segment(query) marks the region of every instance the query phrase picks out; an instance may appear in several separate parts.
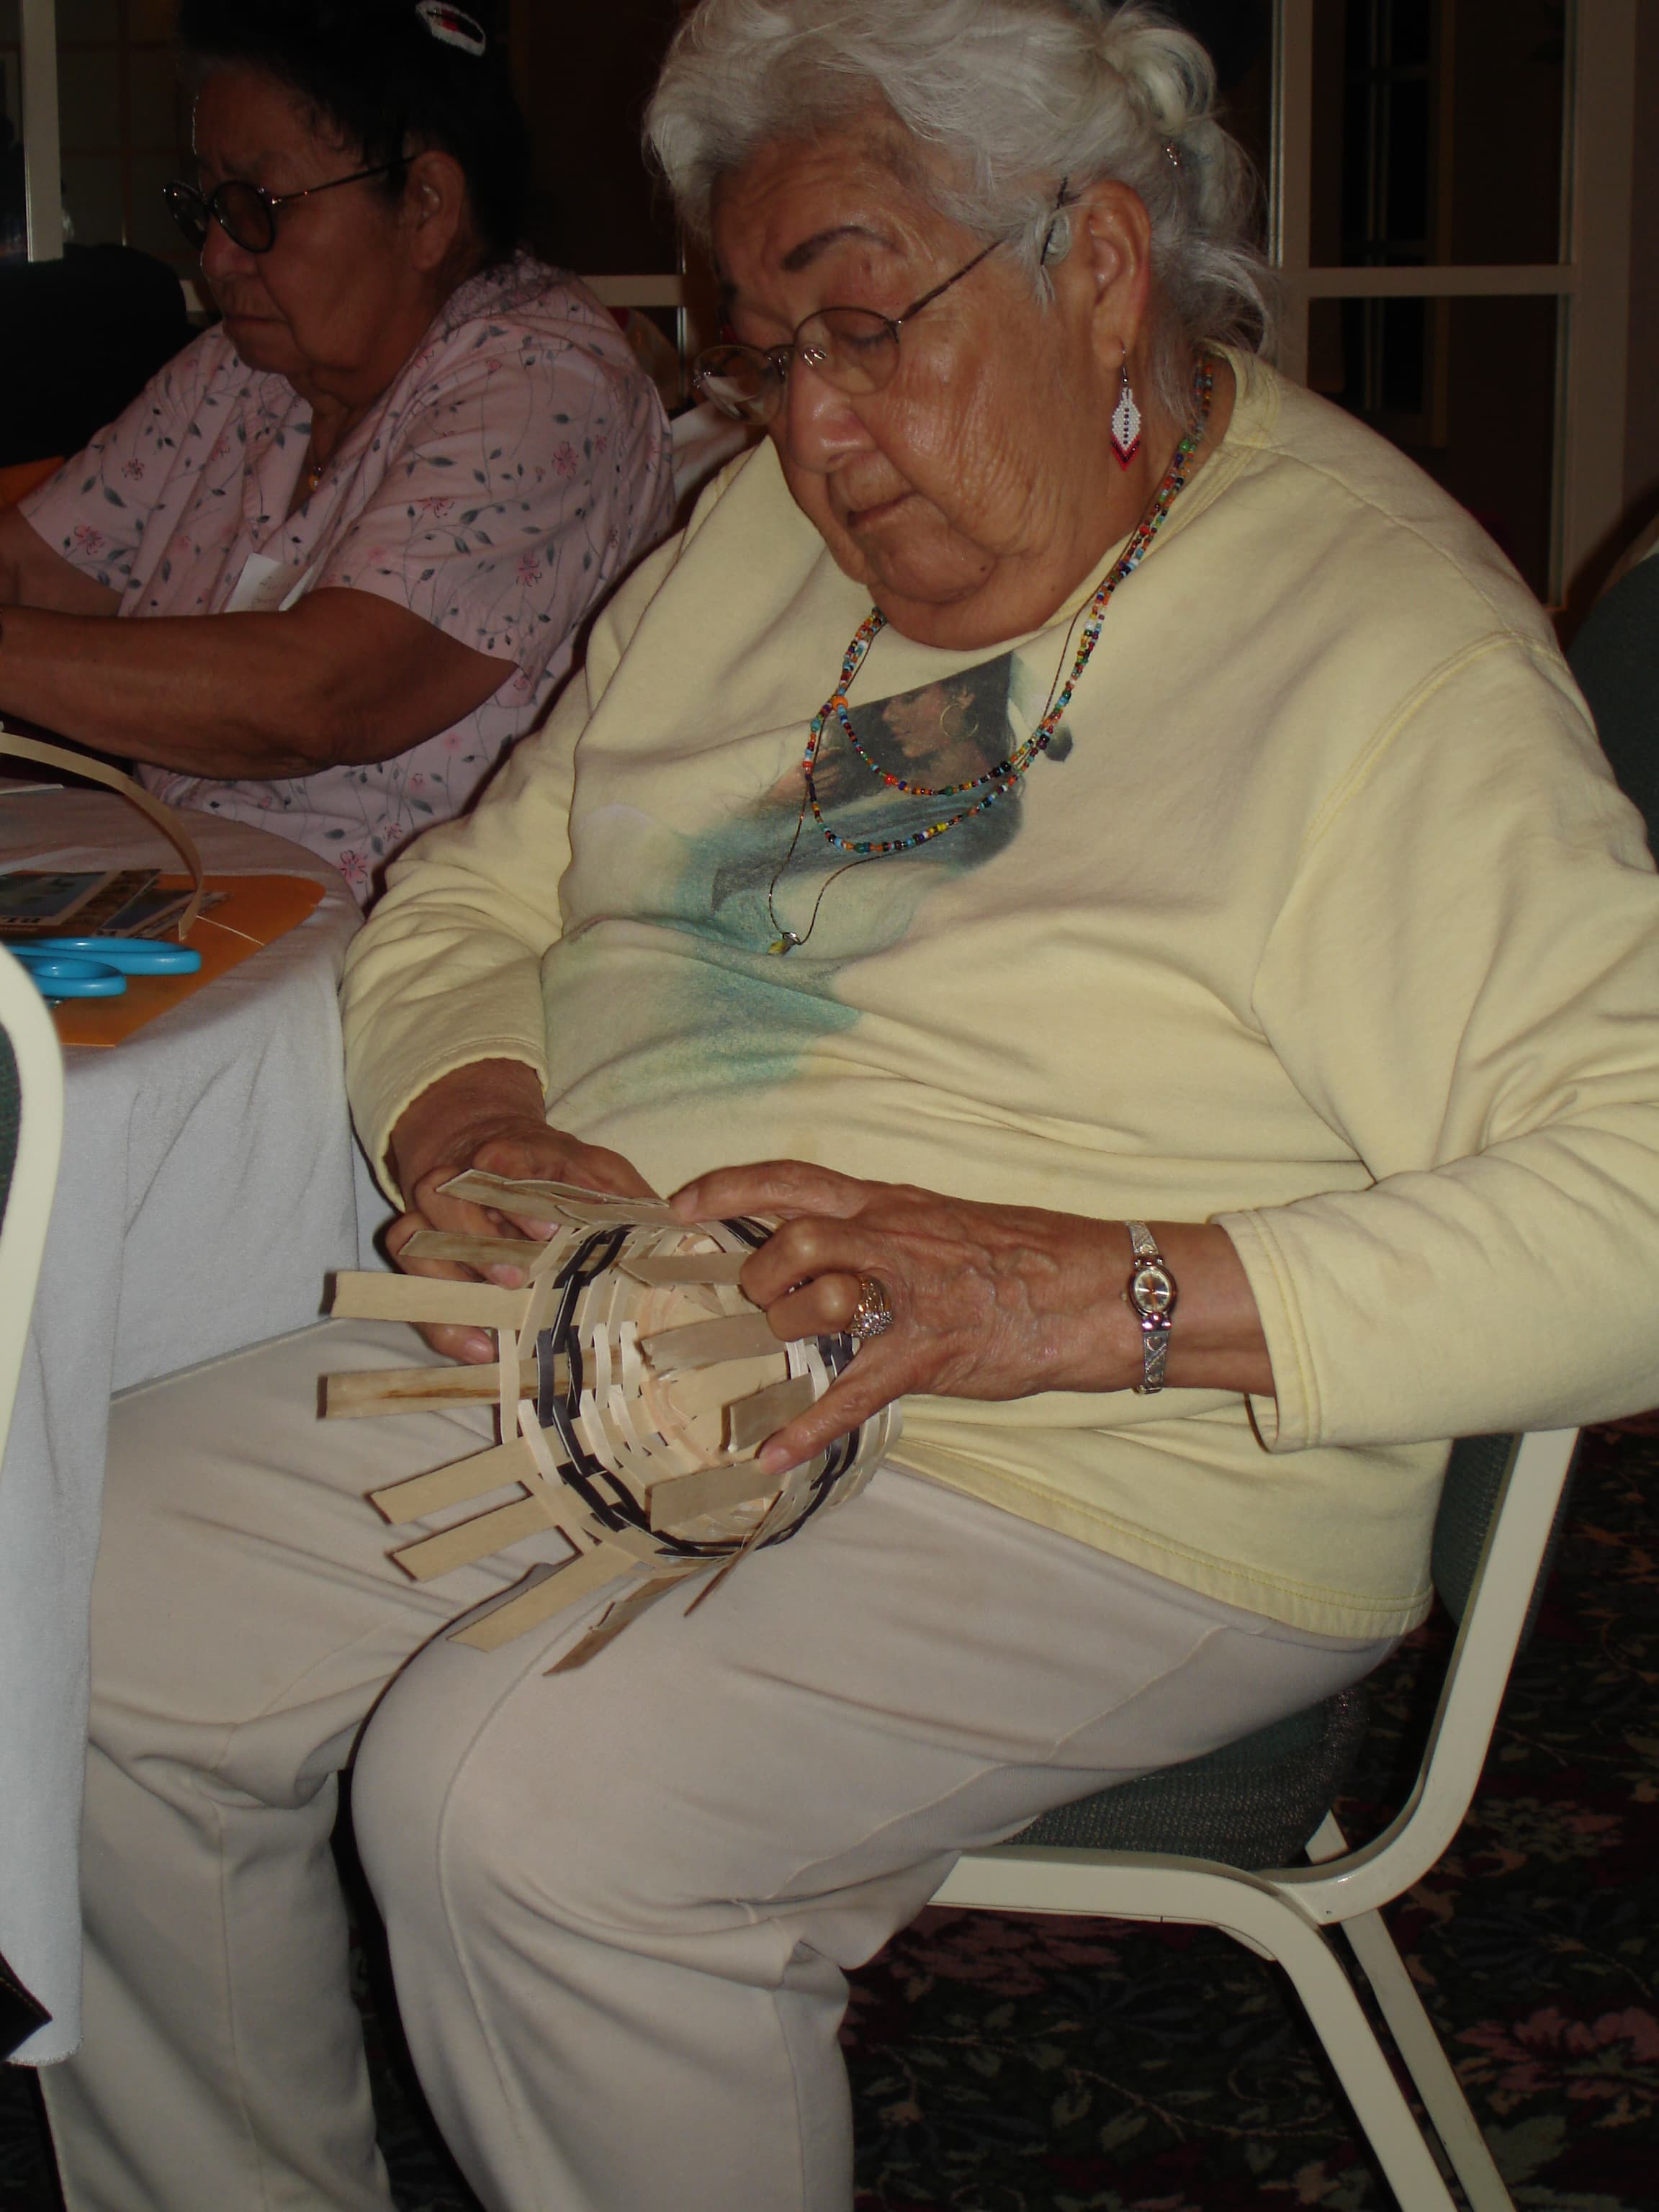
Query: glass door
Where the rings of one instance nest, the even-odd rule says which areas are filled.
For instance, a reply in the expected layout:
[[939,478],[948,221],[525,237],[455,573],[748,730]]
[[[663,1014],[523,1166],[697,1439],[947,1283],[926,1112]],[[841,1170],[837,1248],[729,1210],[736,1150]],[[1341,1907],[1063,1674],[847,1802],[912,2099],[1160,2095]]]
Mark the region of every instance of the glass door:
[[1270,144],[1270,245],[1283,291],[1279,366],[1374,425],[1474,513],[1546,602],[1559,605],[1576,573],[1617,523],[1622,506],[1636,0],[1275,0]]
[[134,245],[189,273],[194,260],[167,216],[159,195],[161,183],[179,171],[181,121],[172,45],[173,0],[0,0],[0,87],[8,123],[21,131],[25,216],[19,239],[15,191],[0,202],[0,252],[26,248],[32,259],[57,258],[64,243]]

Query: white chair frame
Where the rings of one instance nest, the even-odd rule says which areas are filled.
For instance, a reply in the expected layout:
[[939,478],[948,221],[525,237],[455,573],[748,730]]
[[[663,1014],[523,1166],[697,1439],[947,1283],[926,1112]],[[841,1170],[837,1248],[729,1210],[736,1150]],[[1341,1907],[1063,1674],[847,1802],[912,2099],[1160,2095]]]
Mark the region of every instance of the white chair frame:
[[18,1147],[0,1231],[0,1449],[3,1448],[15,1399],[58,1172],[64,1114],[64,1080],[61,1049],[52,1020],[40,994],[10,954],[0,947],[0,1021],[9,1038],[19,1075],[20,1108]]
[[1174,1856],[1008,1844],[963,1856],[935,1895],[934,1905],[1206,1925],[1223,1930],[1285,1969],[1294,1984],[1403,2212],[1455,2212],[1447,2182],[1325,1929],[1340,1927],[1365,1973],[1395,2045],[1474,2212],[1515,2211],[1454,2072],[1380,1914],[1437,1863],[1459,1829],[1477,1786],[1571,1461],[1577,1431],[1556,1430],[1518,1437],[1474,1578],[1417,1781],[1406,1807],[1380,1837],[1353,1850],[1329,1814],[1306,1847],[1310,1866],[1258,1872]]

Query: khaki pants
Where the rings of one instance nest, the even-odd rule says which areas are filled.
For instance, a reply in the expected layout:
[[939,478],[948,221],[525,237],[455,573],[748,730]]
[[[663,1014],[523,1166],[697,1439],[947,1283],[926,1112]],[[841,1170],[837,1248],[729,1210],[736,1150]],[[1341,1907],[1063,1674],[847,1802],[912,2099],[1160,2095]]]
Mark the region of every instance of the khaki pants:
[[322,1425],[312,1417],[319,1374],[412,1357],[406,1330],[331,1323],[129,1395],[116,1409],[98,1588],[84,1875],[88,1938],[85,2049],[44,2081],[72,2212],[387,2212],[329,1845],[338,1770],[360,1744],[353,1797],[362,1851],[387,1922],[404,2026],[435,2114],[478,2196],[496,2212],[843,2212],[851,2203],[850,2102],[837,2046],[845,1976],[922,1906],[960,1849],[1006,1835],[1049,1805],[1242,1735],[1358,1677],[1388,1648],[1307,1637],[1211,1601],[963,1497],[891,1471],[799,1540],[756,1555],[689,1621],[671,1597],[582,1670],[549,1679],[549,1660],[605,1600],[486,1656],[438,1632],[522,1571],[525,1556],[415,1587],[386,1560],[390,1539],[361,1493],[478,1447],[481,1417],[422,1415]]

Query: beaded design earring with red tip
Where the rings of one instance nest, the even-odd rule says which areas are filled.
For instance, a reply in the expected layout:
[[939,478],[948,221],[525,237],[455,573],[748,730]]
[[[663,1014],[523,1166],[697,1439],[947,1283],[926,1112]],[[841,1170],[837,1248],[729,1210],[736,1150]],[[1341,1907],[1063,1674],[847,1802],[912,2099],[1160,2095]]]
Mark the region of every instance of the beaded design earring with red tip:
[[1110,420],[1110,440],[1113,451],[1121,466],[1127,468],[1139,448],[1141,433],[1141,414],[1134,398],[1127,369],[1126,348],[1121,368],[1120,398]]

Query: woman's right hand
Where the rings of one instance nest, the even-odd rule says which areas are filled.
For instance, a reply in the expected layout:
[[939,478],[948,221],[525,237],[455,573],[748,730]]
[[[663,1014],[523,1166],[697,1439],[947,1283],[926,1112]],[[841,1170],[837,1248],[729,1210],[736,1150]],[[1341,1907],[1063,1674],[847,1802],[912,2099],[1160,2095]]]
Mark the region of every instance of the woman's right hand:
[[[390,1144],[391,1163],[408,1209],[386,1231],[386,1249],[397,1266],[411,1273],[456,1280],[487,1279],[514,1287],[525,1279],[521,1271],[500,1264],[480,1272],[457,1263],[403,1258],[404,1246],[422,1228],[544,1242],[557,1227],[440,1194],[445,1182],[471,1168],[508,1178],[551,1180],[629,1197],[657,1195],[623,1157],[547,1127],[538,1076],[523,1062],[495,1060],[472,1064],[441,1079],[414,1100],[397,1122]],[[490,1334],[473,1328],[430,1326],[421,1330],[428,1343],[443,1357],[475,1364],[495,1361],[497,1346]]]

